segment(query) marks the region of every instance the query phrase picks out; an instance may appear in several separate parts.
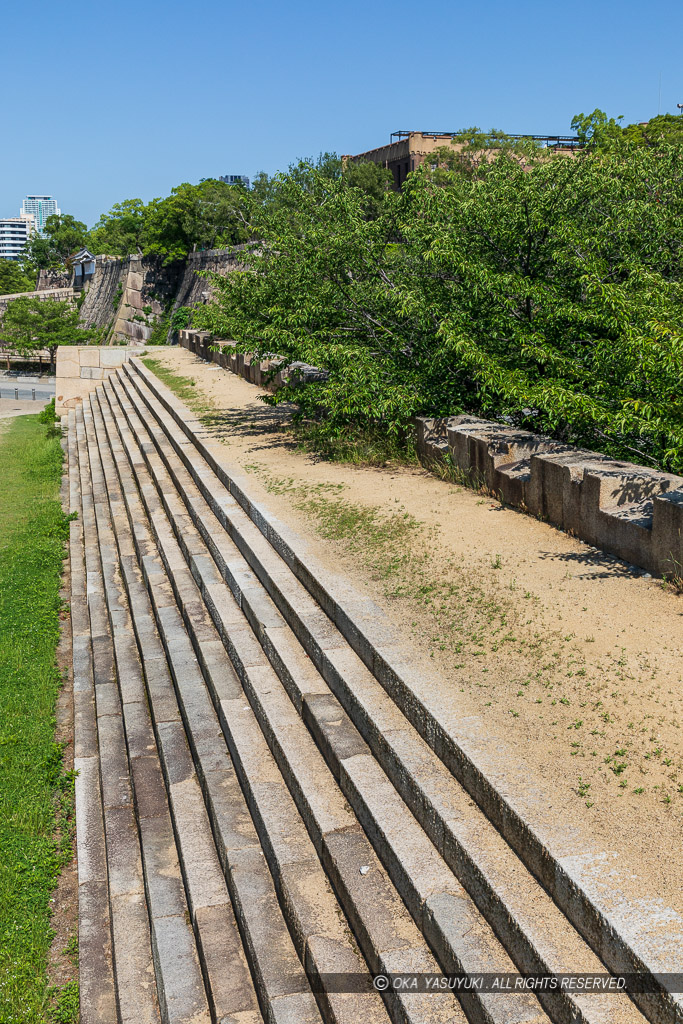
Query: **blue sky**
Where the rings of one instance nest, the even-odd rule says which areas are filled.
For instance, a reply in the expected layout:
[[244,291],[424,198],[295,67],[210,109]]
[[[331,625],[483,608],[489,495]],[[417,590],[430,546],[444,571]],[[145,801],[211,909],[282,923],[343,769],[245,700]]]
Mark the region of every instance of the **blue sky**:
[[415,0],[351,0],[334,4],[297,0],[288,3],[155,0],[56,4],[38,0],[29,6],[6,0],[0,18],[2,89],[0,165],[0,216],[16,216],[23,196],[30,192],[55,194],[63,210],[91,224],[117,200],[167,195],[173,185],[225,173],[276,172],[297,158],[328,150],[352,154],[384,143],[395,129],[452,130],[471,125],[517,133],[566,134],[574,113],[599,107],[630,122],[656,115],[661,72],[661,112],[674,112],[683,98],[683,68],[680,45],[683,11],[680,1],[574,0],[560,4],[537,0],[420,3]]

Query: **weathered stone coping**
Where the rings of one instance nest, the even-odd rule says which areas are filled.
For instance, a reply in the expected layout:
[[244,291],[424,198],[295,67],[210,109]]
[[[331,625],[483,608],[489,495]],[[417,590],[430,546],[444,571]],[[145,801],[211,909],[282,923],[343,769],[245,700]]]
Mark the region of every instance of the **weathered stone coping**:
[[[213,339],[209,332],[182,330],[178,332],[181,345],[201,358],[213,362],[241,376],[250,382],[274,392],[294,376],[299,383],[307,383],[326,379],[328,375],[326,371],[305,363],[296,361],[288,364],[280,356],[259,360],[247,353],[234,352],[235,341]],[[276,367],[280,367],[274,377],[268,380],[268,375]]]
[[454,467],[466,475],[480,481],[506,504],[523,508],[584,541],[658,575],[681,575],[683,563],[683,478],[574,447],[540,435],[471,416],[465,415],[443,418],[417,418],[417,441],[419,456],[427,462],[451,460]]

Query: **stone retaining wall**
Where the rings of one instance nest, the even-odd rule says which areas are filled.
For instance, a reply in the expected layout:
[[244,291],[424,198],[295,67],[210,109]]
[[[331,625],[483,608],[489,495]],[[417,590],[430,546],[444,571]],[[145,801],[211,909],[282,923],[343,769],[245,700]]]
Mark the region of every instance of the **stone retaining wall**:
[[164,265],[161,258],[130,256],[127,261],[126,271],[122,278],[123,290],[112,332],[112,338],[119,341],[123,340],[132,344],[145,344],[151,337],[155,326],[171,306],[183,273],[183,264]]
[[120,258],[99,255],[95,260],[95,271],[92,279],[88,285],[80,311],[80,322],[86,327],[103,327],[113,323],[121,297],[129,260]]
[[40,291],[57,289],[58,288],[70,288],[72,285],[72,273],[68,270],[41,269],[38,274],[38,279],[36,285],[36,290]]
[[[189,254],[170,315],[182,307],[192,307],[205,304],[213,298],[214,290],[211,280],[198,275],[207,270],[225,277],[230,271],[241,268],[240,253],[247,247],[236,246],[229,249],[208,250]],[[176,341],[175,331],[169,330],[168,342]]]
[[[111,327],[110,335],[113,340],[144,344],[150,339],[155,326],[164,316],[173,314],[179,307],[201,305],[213,295],[211,282],[199,276],[200,272],[207,270],[223,275],[239,266],[239,253],[243,246],[226,249],[210,250],[189,254],[186,261],[167,264],[159,257],[144,257],[137,255],[122,257],[96,256],[94,276],[88,285],[80,313],[81,324],[88,327]],[[169,327],[167,340],[175,341],[175,332]]]
[[2,316],[10,303],[16,299],[21,298],[37,298],[43,301],[49,300],[62,301],[73,301],[74,293],[71,287],[46,290],[37,290],[30,292],[8,294],[0,295],[0,316]]
[[454,467],[485,486],[505,503],[523,508],[583,540],[659,576],[683,575],[683,478],[566,445],[546,437],[470,416],[459,416],[441,419],[417,418],[418,453],[427,463],[449,459]]

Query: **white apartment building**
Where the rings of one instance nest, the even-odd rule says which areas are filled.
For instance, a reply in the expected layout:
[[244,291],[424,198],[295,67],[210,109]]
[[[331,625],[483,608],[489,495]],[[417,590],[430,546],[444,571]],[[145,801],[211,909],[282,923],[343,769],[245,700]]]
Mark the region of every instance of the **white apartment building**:
[[247,175],[234,174],[220,175],[218,180],[228,184],[238,184],[242,185],[249,190],[250,184],[250,179]]
[[35,195],[29,195],[23,200],[23,204],[20,212],[20,217],[33,216],[36,228],[39,233],[43,232],[45,222],[50,215],[61,215],[61,211],[57,205],[57,201],[53,196]]
[[19,260],[31,234],[36,230],[36,222],[32,215],[25,215],[18,218],[0,218],[0,259]]

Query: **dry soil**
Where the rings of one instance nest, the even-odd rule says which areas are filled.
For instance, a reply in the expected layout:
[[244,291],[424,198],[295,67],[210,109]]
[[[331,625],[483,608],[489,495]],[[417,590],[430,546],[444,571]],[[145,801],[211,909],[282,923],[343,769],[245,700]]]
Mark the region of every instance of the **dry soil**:
[[275,410],[259,402],[259,387],[175,347],[153,353],[169,370],[195,381],[190,403],[207,417],[233,463],[251,474],[254,495],[308,540],[318,558],[376,600],[445,683],[459,690],[463,712],[484,718],[487,739],[509,752],[511,777],[526,777],[548,794],[553,812],[579,833],[620,854],[622,868],[632,868],[670,905],[683,912],[683,771],[682,596],[661,582],[483,494],[437,478],[418,466],[373,468],[323,461],[301,449],[291,433],[287,410]]

